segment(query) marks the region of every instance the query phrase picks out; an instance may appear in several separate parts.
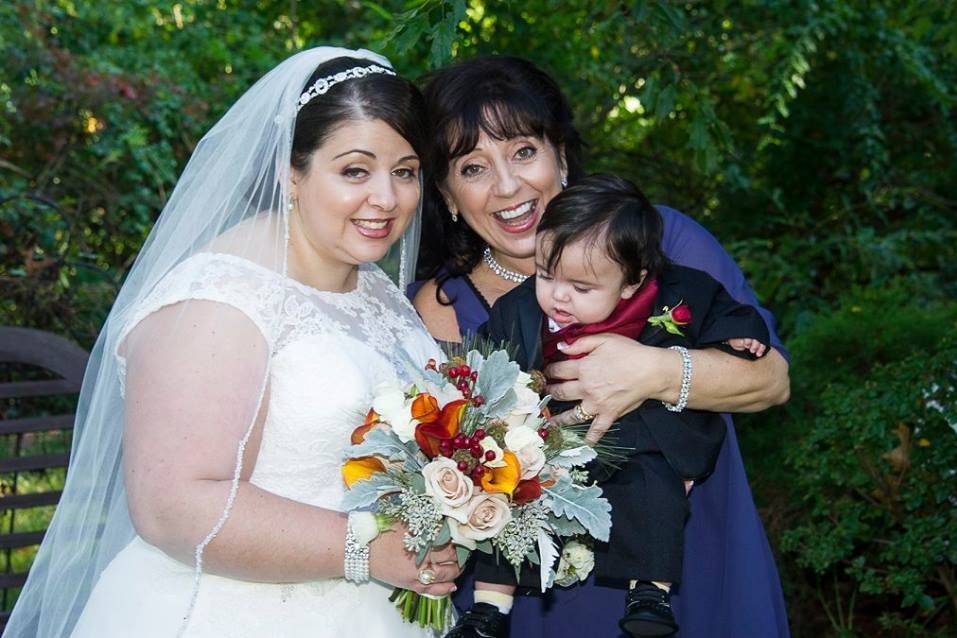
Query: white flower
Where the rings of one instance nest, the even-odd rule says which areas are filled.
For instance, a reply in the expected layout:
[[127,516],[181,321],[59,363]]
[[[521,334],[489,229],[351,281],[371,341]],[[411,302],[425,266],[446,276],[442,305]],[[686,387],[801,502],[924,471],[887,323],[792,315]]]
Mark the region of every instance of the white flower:
[[440,511],[445,513],[465,505],[471,497],[473,492],[473,482],[457,469],[457,463],[452,459],[445,457],[438,457],[423,467],[422,474],[425,480],[425,492],[436,500],[440,505]]
[[503,467],[507,465],[503,458],[503,451],[494,438],[490,436],[487,436],[479,442],[483,452],[492,451],[494,452],[495,456],[491,461],[483,461],[484,465],[491,467]]
[[452,511],[446,512],[453,542],[470,549],[475,549],[477,542],[491,538],[499,533],[512,518],[506,495],[500,493],[490,494],[483,492],[479,492],[464,506]]
[[515,453],[522,470],[521,479],[526,480],[537,476],[544,466],[546,461],[545,455],[543,450],[544,442],[537,431],[527,426],[519,426],[508,431],[504,438],[506,446]]
[[514,452],[516,452],[527,446],[532,445],[539,447],[544,447],[544,442],[538,432],[530,427],[526,426],[520,426],[509,430],[505,435],[504,440],[506,447]]
[[509,415],[505,419],[509,428],[524,426],[536,426],[541,422],[539,410],[540,396],[527,386],[531,381],[531,376],[524,372],[519,372],[517,380],[513,387],[517,400]]
[[412,418],[411,410],[412,400],[407,400],[402,390],[389,384],[383,384],[377,387],[372,406],[374,411],[379,414],[380,418],[388,424],[403,443],[408,442],[414,439],[416,420]]
[[584,581],[594,567],[594,553],[585,545],[575,540],[565,543],[556,572],[556,584],[563,586],[573,585],[576,581]]
[[527,480],[537,476],[545,466],[546,460],[545,454],[542,448],[531,445],[527,445],[515,453],[521,468],[520,480]]

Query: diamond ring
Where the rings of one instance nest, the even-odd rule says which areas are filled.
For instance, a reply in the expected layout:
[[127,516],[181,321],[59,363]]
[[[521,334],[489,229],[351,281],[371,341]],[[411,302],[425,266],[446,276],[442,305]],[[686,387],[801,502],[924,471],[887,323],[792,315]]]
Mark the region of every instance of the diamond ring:
[[583,423],[591,421],[597,416],[589,413],[583,409],[581,403],[580,403],[575,406],[574,411],[574,415],[579,422]]
[[431,569],[423,569],[418,572],[418,580],[421,584],[426,586],[430,585],[434,583],[436,579],[436,573]]

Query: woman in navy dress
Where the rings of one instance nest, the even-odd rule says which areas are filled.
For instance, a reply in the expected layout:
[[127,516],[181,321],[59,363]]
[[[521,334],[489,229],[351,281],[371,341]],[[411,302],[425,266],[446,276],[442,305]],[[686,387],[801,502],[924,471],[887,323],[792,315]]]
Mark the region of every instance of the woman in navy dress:
[[[472,59],[436,72],[424,88],[432,121],[436,123],[435,180],[426,208],[419,280],[408,291],[434,337],[456,342],[486,321],[490,304],[534,271],[534,231],[544,206],[567,182],[581,175],[581,145],[567,102],[552,79],[525,59],[498,56]],[[671,599],[683,638],[785,637],[789,635],[783,597],[774,559],[754,505],[731,420],[727,416],[728,433],[713,475],[690,493],[691,514],[685,530],[684,574]],[[775,333],[773,316],[761,307],[736,264],[707,230],[679,211],[659,205],[664,222],[663,250],[673,262],[709,272],[739,301],[759,307],[769,326],[774,349],[759,362],[747,362],[714,350],[692,352],[695,372],[688,404],[694,408],[725,412],[759,411],[788,399],[787,354]],[[681,384],[681,363],[678,354],[611,335],[580,339],[569,352],[589,352],[582,360],[566,362],[560,378],[578,379],[548,388],[557,399],[580,400],[585,411],[599,416],[594,423],[607,425],[648,398],[674,402]],[[512,635],[526,638],[619,637],[617,622],[623,608],[624,590],[594,583],[591,579],[577,586],[517,598],[511,614]],[[466,585],[457,603],[466,609],[471,603],[472,586]]]

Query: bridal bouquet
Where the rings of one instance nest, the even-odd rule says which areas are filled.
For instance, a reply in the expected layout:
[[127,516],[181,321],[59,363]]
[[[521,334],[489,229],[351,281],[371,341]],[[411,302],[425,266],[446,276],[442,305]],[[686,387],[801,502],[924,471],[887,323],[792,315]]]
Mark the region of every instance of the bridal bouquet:
[[[610,506],[598,486],[589,483],[583,466],[597,457],[596,450],[584,444],[580,430],[547,424],[547,397],[542,401],[537,391],[545,384],[519,369],[503,350],[481,352],[475,348],[438,365],[433,359],[417,372],[417,380],[408,387],[379,386],[363,424],[354,431],[342,472],[346,484],[345,509],[373,509],[382,529],[398,519],[408,528],[403,543],[421,565],[430,549],[452,543],[462,565],[475,550],[498,555],[518,571],[526,560],[540,570],[543,591],[556,582],[557,540],[587,536],[607,542],[611,524]],[[451,619],[449,597],[435,599],[397,588],[391,598],[405,619],[443,632]]]

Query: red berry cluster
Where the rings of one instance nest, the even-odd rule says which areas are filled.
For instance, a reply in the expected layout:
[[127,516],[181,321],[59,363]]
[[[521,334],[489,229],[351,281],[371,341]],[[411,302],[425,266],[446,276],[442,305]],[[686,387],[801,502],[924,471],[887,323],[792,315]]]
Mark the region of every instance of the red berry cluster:
[[460,433],[453,438],[440,441],[439,446],[439,453],[443,456],[458,459],[457,466],[458,470],[469,475],[477,483],[487,471],[482,462],[494,460],[496,454],[491,450],[485,451],[480,443],[487,435],[484,429],[479,428],[470,436]]
[[466,364],[456,365],[451,365],[443,363],[437,367],[435,359],[429,359],[425,369],[433,370],[437,370],[447,378],[462,394],[465,399],[469,400],[472,405],[478,407],[484,404],[485,399],[482,395],[478,394],[473,395],[474,389],[479,373]]

